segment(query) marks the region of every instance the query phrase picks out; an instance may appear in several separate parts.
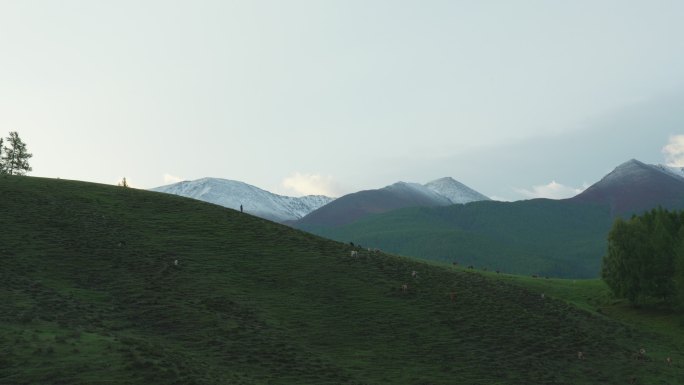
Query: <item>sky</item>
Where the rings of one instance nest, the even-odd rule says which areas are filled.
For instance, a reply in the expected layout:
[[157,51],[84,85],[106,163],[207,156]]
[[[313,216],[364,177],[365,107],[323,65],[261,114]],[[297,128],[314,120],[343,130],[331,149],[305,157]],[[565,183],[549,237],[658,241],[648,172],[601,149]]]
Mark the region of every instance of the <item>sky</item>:
[[0,136],[16,130],[34,155],[30,175],[116,184],[123,176],[136,188],[150,188],[179,181],[210,177],[239,180],[273,192],[287,195],[322,194],[335,196],[403,181],[424,183],[447,175],[494,199],[562,198],[574,195],[629,159],[684,166],[684,1],[545,1],[371,0],[73,1],[0,0]]

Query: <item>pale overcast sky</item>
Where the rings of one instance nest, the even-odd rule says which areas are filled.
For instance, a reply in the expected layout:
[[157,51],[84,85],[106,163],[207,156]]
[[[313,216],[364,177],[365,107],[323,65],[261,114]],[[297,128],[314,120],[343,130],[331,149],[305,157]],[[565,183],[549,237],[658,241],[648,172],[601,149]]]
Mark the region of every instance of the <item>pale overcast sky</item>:
[[137,187],[146,188],[209,176],[239,180],[282,194],[325,193],[335,195],[384,186],[399,180],[422,182],[449,175],[486,195],[501,199],[522,199],[538,196],[562,197],[572,195],[631,157],[650,163],[676,162],[684,147],[684,89],[684,1],[435,1],[366,0],[210,1],[61,1],[0,0],[0,135],[17,130],[34,154],[32,175],[115,184],[123,175]]

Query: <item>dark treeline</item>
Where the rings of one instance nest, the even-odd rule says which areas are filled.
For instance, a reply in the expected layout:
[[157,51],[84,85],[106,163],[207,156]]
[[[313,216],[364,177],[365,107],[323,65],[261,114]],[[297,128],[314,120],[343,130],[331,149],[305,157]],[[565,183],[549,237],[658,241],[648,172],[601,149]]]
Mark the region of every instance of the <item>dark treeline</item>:
[[672,212],[662,209],[655,209],[640,216],[633,216],[630,220],[617,219],[608,235],[608,254],[603,258],[602,277],[617,297],[626,298],[633,304],[656,300],[662,301],[678,310],[684,310],[684,212]]

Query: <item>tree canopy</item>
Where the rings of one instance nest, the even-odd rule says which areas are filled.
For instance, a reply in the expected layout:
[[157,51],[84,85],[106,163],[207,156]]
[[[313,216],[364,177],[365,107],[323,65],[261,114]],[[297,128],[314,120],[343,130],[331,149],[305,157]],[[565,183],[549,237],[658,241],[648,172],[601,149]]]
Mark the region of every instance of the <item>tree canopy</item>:
[[3,140],[0,138],[0,173],[14,175],[24,175],[28,172],[33,171],[28,161],[33,155],[27,151],[26,144],[21,139],[16,131],[9,132],[9,136],[5,139],[7,140],[7,145],[3,146]]
[[684,212],[671,212],[658,208],[639,216],[634,216],[628,220],[617,219],[608,235],[608,249],[602,265],[602,277],[616,296],[626,298],[633,304],[650,299],[660,300],[684,309]]

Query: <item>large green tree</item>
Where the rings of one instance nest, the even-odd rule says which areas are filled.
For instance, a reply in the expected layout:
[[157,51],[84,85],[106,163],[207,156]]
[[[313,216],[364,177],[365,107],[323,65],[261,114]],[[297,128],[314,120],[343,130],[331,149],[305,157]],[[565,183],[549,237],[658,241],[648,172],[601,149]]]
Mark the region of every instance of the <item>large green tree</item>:
[[21,139],[16,131],[14,131],[9,133],[7,140],[7,146],[4,147],[4,154],[1,159],[2,161],[4,172],[13,175],[24,175],[28,172],[32,171],[28,161],[33,156],[26,150],[26,144]]
[[602,272],[602,278],[612,290],[616,296],[626,298],[632,303],[636,303],[642,293],[642,286],[643,256],[647,254],[647,244],[646,233],[635,219],[627,221],[618,218],[608,236],[608,252],[603,261]]

